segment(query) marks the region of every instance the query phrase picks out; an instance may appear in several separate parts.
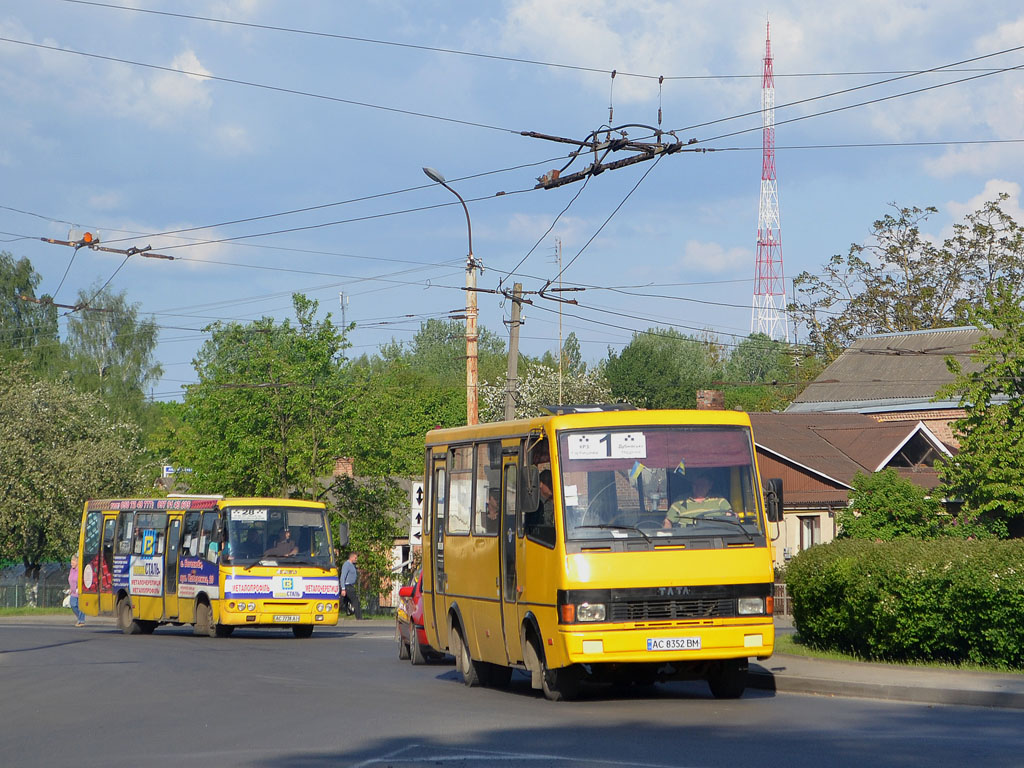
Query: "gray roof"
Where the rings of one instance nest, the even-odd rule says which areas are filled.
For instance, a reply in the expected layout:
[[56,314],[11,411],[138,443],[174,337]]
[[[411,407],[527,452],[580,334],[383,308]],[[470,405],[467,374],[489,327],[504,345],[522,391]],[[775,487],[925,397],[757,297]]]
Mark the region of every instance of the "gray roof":
[[958,408],[958,401],[931,402],[937,390],[954,379],[946,367],[945,357],[954,355],[969,372],[980,368],[969,360],[983,331],[973,327],[872,335],[858,339],[834,361],[795,399],[787,412],[832,411],[861,412]]

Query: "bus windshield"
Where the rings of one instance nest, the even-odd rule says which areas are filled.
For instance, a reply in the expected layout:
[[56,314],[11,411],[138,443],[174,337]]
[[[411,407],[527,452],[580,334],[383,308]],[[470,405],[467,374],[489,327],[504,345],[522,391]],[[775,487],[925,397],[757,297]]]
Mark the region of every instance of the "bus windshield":
[[567,540],[619,539],[637,537],[661,544],[673,539],[717,541],[766,545],[759,507],[759,494],[755,492],[755,464],[750,430],[746,427],[703,425],[624,427],[597,431],[577,430],[560,432],[558,440],[561,493]]
[[305,507],[272,506],[232,506],[226,508],[226,556],[229,562],[240,565],[272,561],[291,564],[309,564],[328,568],[333,565],[324,510]]

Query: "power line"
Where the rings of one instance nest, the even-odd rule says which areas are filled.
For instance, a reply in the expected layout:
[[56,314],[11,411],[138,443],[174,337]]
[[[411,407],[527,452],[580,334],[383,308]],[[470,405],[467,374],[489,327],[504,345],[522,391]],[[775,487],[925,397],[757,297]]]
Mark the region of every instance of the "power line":
[[[96,2],[92,0],[62,0],[69,3],[147,14],[271,31],[409,49],[507,62],[609,75],[613,72],[619,77],[630,77],[646,79],[683,80],[715,80],[760,78],[761,74],[696,75],[678,75],[666,76],[629,72],[492,54],[355,36],[274,25],[161,11]],[[819,72],[780,74],[776,73],[774,77],[821,77],[844,76],[869,76],[899,74],[912,74],[913,70],[883,71]],[[964,71],[985,71],[981,70],[959,70]]]
[[519,134],[516,130],[482,123],[364,102],[294,89],[219,76],[203,72],[195,72],[110,56],[92,53],[4,37],[0,37],[0,41],[55,52],[135,66],[208,80],[318,99],[326,101],[410,116],[434,120],[506,133]]

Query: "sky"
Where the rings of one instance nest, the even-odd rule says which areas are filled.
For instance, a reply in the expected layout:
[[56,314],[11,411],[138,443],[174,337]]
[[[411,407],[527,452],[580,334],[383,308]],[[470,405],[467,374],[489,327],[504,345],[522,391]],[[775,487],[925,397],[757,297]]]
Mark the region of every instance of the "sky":
[[[713,335],[728,348],[750,333],[762,161],[761,92],[767,22],[774,61],[776,165],[785,284],[869,238],[872,223],[899,206],[937,207],[923,231],[940,240],[966,215],[1003,191],[1011,196],[1003,208],[1022,222],[1020,182],[1024,165],[1024,69],[1024,47],[1024,12],[1017,3],[966,0],[753,3],[736,0],[515,0],[469,1],[192,0],[7,0],[0,7],[0,249],[30,260],[43,279],[37,291],[68,305],[107,282],[161,327],[156,356],[165,373],[149,392],[157,400],[180,399],[211,322],[290,317],[292,292],[305,293],[336,321],[355,322],[349,355],[374,354],[384,342],[410,340],[423,321],[464,311],[469,228],[457,196],[424,176],[423,166],[435,167],[467,202],[478,274],[480,324],[505,337],[512,303],[500,293],[520,281],[532,304],[524,305],[521,350],[538,356],[574,331],[588,362],[596,362],[651,326]],[[527,131],[579,141],[612,126],[648,143],[657,127],[689,149],[552,189],[536,189],[537,177],[568,164],[573,145],[521,135]],[[67,239],[72,232],[96,231],[106,248],[147,248],[175,259],[155,259],[47,244],[41,238]],[[593,159],[585,154],[564,171],[582,171]],[[806,329],[790,326],[791,341],[806,339]],[[619,150],[606,163],[634,154]]]

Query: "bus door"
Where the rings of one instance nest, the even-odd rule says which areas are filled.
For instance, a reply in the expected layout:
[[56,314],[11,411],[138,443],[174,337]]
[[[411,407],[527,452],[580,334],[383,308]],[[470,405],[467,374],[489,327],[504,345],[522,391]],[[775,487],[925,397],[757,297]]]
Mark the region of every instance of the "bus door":
[[514,663],[523,659],[519,632],[518,603],[517,550],[522,539],[517,535],[520,530],[519,519],[518,487],[519,483],[518,449],[515,455],[503,457],[501,527],[500,527],[502,626],[505,642],[506,653],[510,662]]
[[[440,647],[445,647],[447,628],[445,617],[444,595],[446,591],[446,579],[444,563],[444,546],[445,522],[447,503],[447,455],[433,456],[430,486],[429,533],[433,538],[433,544],[427,549],[432,558],[431,581],[428,588],[433,591],[429,611],[424,611],[424,618],[431,623],[432,631],[428,632],[429,636],[438,638]],[[438,607],[439,603],[441,620],[438,624]]]
[[165,578],[164,591],[164,618],[178,618],[178,557],[181,534],[181,525],[182,519],[180,515],[176,515],[170,521],[165,547],[164,574]]
[[102,541],[102,550],[98,559],[97,570],[99,601],[99,610],[101,614],[112,614],[114,607],[114,596],[113,583],[116,523],[118,518],[116,513],[104,513]]

